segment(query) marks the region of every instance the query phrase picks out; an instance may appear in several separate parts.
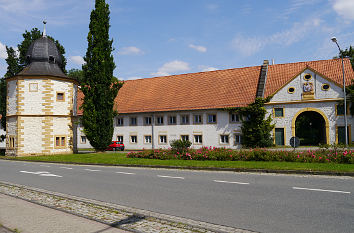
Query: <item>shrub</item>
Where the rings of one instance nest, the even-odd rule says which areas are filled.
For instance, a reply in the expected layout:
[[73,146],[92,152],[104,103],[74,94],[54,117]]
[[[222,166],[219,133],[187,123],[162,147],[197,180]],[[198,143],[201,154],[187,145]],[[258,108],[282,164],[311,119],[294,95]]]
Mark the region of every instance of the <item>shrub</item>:
[[192,144],[189,140],[184,140],[180,139],[178,140],[174,140],[170,141],[171,148],[172,150],[177,152],[181,154],[185,153],[189,148]]

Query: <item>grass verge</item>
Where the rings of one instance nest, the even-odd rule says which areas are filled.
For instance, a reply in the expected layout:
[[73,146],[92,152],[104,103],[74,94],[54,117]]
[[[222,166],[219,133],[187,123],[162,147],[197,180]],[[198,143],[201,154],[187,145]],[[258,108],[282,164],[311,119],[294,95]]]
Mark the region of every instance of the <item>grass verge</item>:
[[71,163],[94,164],[130,165],[139,165],[162,166],[192,167],[211,168],[209,167],[220,168],[253,169],[280,170],[298,170],[311,171],[334,172],[354,172],[354,164],[319,163],[310,163],[288,162],[275,162],[253,161],[204,161],[182,160],[165,160],[151,159],[127,158],[125,153],[88,153],[86,154],[76,154],[58,155],[46,156],[24,157],[13,157],[15,158],[8,157],[8,159],[18,160],[37,161],[60,162]]

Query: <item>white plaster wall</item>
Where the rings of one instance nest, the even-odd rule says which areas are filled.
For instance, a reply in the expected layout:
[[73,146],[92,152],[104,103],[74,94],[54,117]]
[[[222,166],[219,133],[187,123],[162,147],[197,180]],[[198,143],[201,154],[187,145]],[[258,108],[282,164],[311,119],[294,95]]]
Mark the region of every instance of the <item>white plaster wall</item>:
[[[332,82],[325,79],[319,75],[307,69],[302,73],[296,77],[290,82],[286,85],[274,95],[271,101],[274,102],[279,102],[298,101],[302,100],[303,84],[308,81],[303,78],[305,74],[312,74],[312,79],[308,82],[313,82],[314,85],[315,99],[320,99],[339,98],[343,98],[343,93],[342,89]],[[330,85],[330,89],[327,91],[321,90],[322,84],[326,83]],[[291,94],[287,92],[289,87],[295,87],[295,92]]]
[[21,138],[25,140],[24,141],[23,145],[21,145],[22,149],[23,152],[27,154],[32,154],[41,153],[43,148],[43,138],[42,134],[44,129],[40,126],[43,125],[42,121],[45,118],[41,117],[21,117],[22,122],[23,120],[22,127],[23,127],[22,132]]
[[[6,127],[7,135],[5,136],[16,136],[17,130],[16,131],[17,125],[17,121],[16,117],[11,117],[7,118],[7,123]],[[16,151],[7,149],[6,151],[6,155],[13,155],[15,154],[14,152]],[[17,137],[15,137],[15,146],[17,142]],[[6,148],[6,143],[5,146]]]
[[[64,117],[54,117],[53,120],[53,152],[56,153],[66,153],[71,151],[70,146],[70,128],[69,126],[71,122],[68,118]],[[54,137],[57,136],[66,136],[66,148],[62,149],[58,149],[54,148]]]
[[[25,92],[22,94],[24,98],[21,102],[24,104],[22,113],[20,114],[27,115],[37,115],[41,113],[42,113],[43,106],[42,103],[43,103],[42,99],[43,95],[42,93],[43,89],[43,85],[44,83],[42,79],[26,79],[22,81],[24,88],[22,91]],[[34,91],[30,92],[30,84],[37,84],[38,86],[38,91],[34,92]]]
[[[324,113],[328,120],[329,124],[329,140],[330,140],[329,144],[335,143],[336,137],[336,125],[340,126],[344,126],[344,116],[336,116],[335,108],[336,102],[316,102],[312,103],[287,104],[280,105],[278,104],[276,105],[266,105],[266,107],[268,114],[273,114],[273,107],[280,108],[284,108],[284,117],[278,118],[273,116],[273,120],[276,128],[285,128],[285,144],[290,146],[289,141],[292,136],[292,131],[291,127],[292,125],[292,121],[295,115],[300,111],[307,108],[314,108],[319,110]],[[351,124],[353,128],[353,118],[350,116],[348,116],[348,124]]]
[[8,94],[7,92],[8,97],[7,102],[7,115],[15,115],[17,112],[17,92],[16,88],[17,86],[17,82],[16,80],[12,80],[7,82],[7,88]]
[[[154,148],[169,148],[170,146],[169,141],[176,139],[180,139],[181,135],[189,135],[189,139],[193,143],[192,148],[198,148],[205,146],[233,148],[233,149],[240,148],[240,145],[234,143],[234,133],[241,134],[241,123],[229,123],[229,114],[227,111],[213,110],[206,110],[202,111],[196,111],[174,112],[163,113],[159,114],[155,113],[154,116],[164,116],[164,125],[154,125]],[[116,118],[114,121],[114,129],[113,140],[117,140],[117,135],[122,135],[126,149],[130,150],[139,149],[148,149],[152,148],[152,144],[146,144],[144,138],[145,135],[152,135],[152,126],[144,126],[143,122],[145,117],[154,115],[148,113],[140,114],[130,114],[118,115],[124,118],[124,126],[116,126]],[[89,141],[85,144],[80,143],[81,141],[81,135],[84,135],[82,131],[82,126],[80,126],[78,132],[78,148],[91,148]],[[207,124],[207,114],[217,114],[217,124]],[[190,125],[180,125],[180,116],[190,114]],[[203,124],[197,125],[193,125],[193,116],[198,114],[203,115]],[[201,134],[203,137],[203,142],[200,146],[194,143],[194,134]],[[220,136],[221,134],[229,135],[229,144],[220,144]],[[177,117],[177,125],[168,125],[168,116],[172,115]],[[137,117],[137,126],[129,126],[129,117]],[[167,144],[159,144],[159,135],[167,135]],[[130,135],[137,135],[137,143],[130,143]]]
[[[70,86],[73,85],[69,82],[56,80],[52,80],[54,92],[53,90],[54,97],[53,110],[54,115],[69,115],[70,113],[70,111],[68,109],[69,104],[72,103],[73,99],[71,98],[69,99]],[[62,101],[57,101],[56,98],[57,92],[64,92],[65,97],[65,101],[61,102]]]

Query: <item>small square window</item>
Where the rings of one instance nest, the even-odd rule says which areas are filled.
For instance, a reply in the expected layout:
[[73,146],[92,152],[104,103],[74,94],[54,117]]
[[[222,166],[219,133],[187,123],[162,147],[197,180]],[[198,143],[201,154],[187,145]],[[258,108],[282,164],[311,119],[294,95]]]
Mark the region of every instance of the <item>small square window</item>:
[[163,116],[158,116],[156,119],[156,124],[159,125],[163,125],[164,124],[164,120]]
[[151,135],[148,135],[144,136],[144,143],[147,144],[151,144],[152,140],[152,139]]
[[220,135],[220,143],[223,144],[229,144],[229,135]]
[[144,117],[144,125],[151,125],[152,123],[152,118],[150,117]]
[[135,135],[134,135],[130,136],[131,141],[130,139],[131,143],[135,143],[133,144],[137,143],[137,136]]
[[274,108],[274,117],[284,117],[284,115],[283,108]]
[[124,124],[124,118],[122,117],[118,117],[116,121],[117,126],[123,126]]
[[202,124],[202,115],[194,115],[193,118],[193,123],[196,124]]
[[117,141],[121,142],[122,144],[123,142],[123,136],[122,135],[118,135],[117,137]]
[[136,126],[137,124],[137,118],[135,117],[131,117],[130,120],[130,126]]
[[87,140],[86,136],[81,136],[81,144],[86,144]]
[[194,135],[194,143],[197,144],[202,144],[202,135]]
[[65,148],[66,146],[66,137],[64,136],[55,136],[55,148]]
[[181,115],[181,119],[180,117],[181,121],[181,124],[189,124],[189,115]]
[[214,124],[215,122],[216,124],[216,118],[217,120],[216,115],[217,114],[208,114],[208,123]]
[[57,92],[57,101],[64,101],[65,100],[64,96],[64,93],[62,92]]
[[235,113],[231,113],[233,114],[230,114],[230,122],[234,123],[239,122],[240,122],[240,115]]
[[32,92],[38,92],[38,83],[30,83],[29,86],[29,91]]
[[159,139],[160,144],[167,144],[167,136],[165,135],[160,135],[159,137],[160,141]]
[[189,141],[189,135],[181,135],[181,140],[184,141]]

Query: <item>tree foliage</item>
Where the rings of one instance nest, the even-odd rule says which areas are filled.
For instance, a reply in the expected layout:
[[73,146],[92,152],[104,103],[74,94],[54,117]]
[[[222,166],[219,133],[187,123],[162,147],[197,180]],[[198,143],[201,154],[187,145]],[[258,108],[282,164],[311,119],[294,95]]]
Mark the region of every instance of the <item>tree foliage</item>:
[[83,71],[79,69],[70,69],[67,74],[67,76],[78,81],[80,83],[82,82],[84,75]]
[[269,101],[271,97],[265,98],[267,99],[261,98],[256,98],[255,102],[250,104],[246,107],[243,107],[236,109],[236,112],[242,115],[243,117],[241,129],[242,131],[242,145],[249,148],[260,147],[268,147],[273,145],[273,139],[271,135],[271,132],[274,127],[274,124],[272,124],[272,119],[270,114],[267,118],[266,115],[267,111],[264,107],[264,104]]
[[109,39],[110,16],[109,5],[105,3],[105,0],[95,0],[95,8],[91,13],[90,17],[89,32],[87,37],[88,45],[87,51],[84,59],[87,63],[82,66],[83,70],[83,78],[81,84],[81,88],[84,94],[83,111],[82,123],[84,127],[84,132],[93,147],[98,151],[104,151],[111,142],[113,133],[113,119],[116,113],[113,109],[114,105],[114,101],[120,88],[123,84],[116,81],[113,76],[113,72],[115,65],[112,54],[113,49],[112,46],[113,40]]

